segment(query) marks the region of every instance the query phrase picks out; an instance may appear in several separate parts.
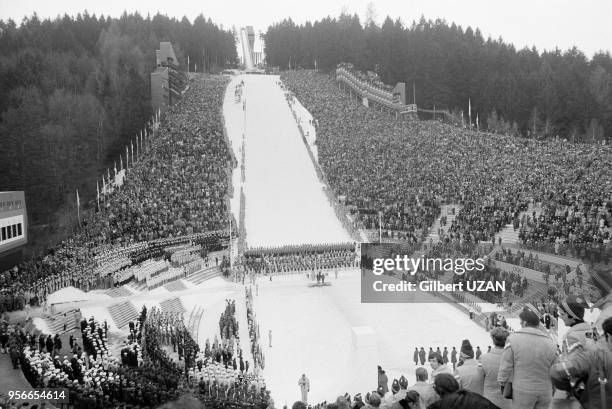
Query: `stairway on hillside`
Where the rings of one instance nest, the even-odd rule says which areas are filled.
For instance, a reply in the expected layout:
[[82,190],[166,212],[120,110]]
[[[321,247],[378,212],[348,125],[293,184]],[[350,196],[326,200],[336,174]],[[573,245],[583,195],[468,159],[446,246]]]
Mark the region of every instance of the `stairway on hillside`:
[[[424,242],[429,245],[431,243],[435,244],[441,241],[439,234],[440,227],[442,227],[444,233],[448,232],[451,225],[462,206],[457,204],[450,204],[441,206],[441,211],[440,215],[434,222],[429,231],[429,233]],[[447,221],[445,226],[441,226],[441,219],[445,216],[447,217]],[[450,210],[454,208],[455,209],[454,213]]]
[[220,269],[216,266],[212,266],[198,271],[188,276],[186,280],[192,283],[197,285],[203,282],[220,275]]
[[[501,237],[501,245],[514,245],[519,244],[519,237],[520,227],[515,230],[513,224],[508,224],[501,230],[495,235],[495,244],[499,244],[499,240]],[[541,214],[542,210],[540,206],[536,204],[530,203],[527,210],[519,213],[519,219],[523,220],[522,219],[524,215],[531,217],[534,211],[536,212],[536,217]]]
[[168,299],[161,302],[160,303],[160,307],[161,305],[162,312],[181,313],[181,314],[185,312],[186,310],[183,305],[180,299],[181,298],[175,298],[171,299]]
[[132,303],[128,301],[124,301],[116,304],[111,305],[108,309],[115,324],[118,328],[122,328],[130,322],[138,318],[138,312],[135,307]]
[[118,298],[131,296],[133,293],[128,289],[126,285],[118,287],[116,287],[105,291],[105,294],[110,296],[114,298]]
[[74,309],[72,310],[55,314],[50,317],[46,318],[45,320],[49,329],[50,333],[55,334],[60,334],[78,327],[78,323],[77,318],[81,318],[81,314],[79,309]]

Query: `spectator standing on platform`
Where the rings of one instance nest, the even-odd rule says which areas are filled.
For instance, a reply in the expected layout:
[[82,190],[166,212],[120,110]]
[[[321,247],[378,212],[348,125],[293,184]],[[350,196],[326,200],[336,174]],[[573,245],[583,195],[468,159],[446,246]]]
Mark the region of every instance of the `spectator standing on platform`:
[[444,362],[442,357],[439,353],[435,352],[429,355],[428,359],[430,364],[432,368],[432,381],[435,381],[435,377],[439,374],[443,373],[447,373],[452,375],[452,371]]
[[433,383],[428,383],[428,374],[425,368],[420,367],[415,370],[416,378],[416,383],[408,388],[408,391],[415,391],[419,393],[420,399],[421,408],[426,408],[438,399],[438,397],[433,387]]
[[495,348],[481,356],[481,363],[484,375],[484,387],[483,396],[502,409],[510,409],[511,400],[502,397],[501,389],[497,380],[498,376],[501,359],[506,341],[509,334],[508,331],[500,327],[495,327],[490,334]]
[[474,351],[469,340],[465,339],[462,343],[460,353],[460,357],[462,361],[462,365],[457,367],[455,371],[455,375],[462,389],[465,389],[479,394],[483,394],[484,382],[484,374],[480,363],[474,359]]
[[552,400],[552,387],[548,374],[557,357],[557,347],[547,333],[539,326],[541,318],[531,309],[526,306],[519,315],[522,328],[511,334],[507,339],[499,370],[498,381],[502,387],[508,382],[512,382],[512,409],[548,409]]

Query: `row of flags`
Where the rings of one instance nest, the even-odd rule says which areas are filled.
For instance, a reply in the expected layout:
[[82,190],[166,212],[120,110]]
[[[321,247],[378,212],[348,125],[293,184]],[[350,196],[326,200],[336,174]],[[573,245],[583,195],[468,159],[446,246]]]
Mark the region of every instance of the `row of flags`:
[[[148,127],[146,127],[130,141],[130,144],[125,146],[125,170],[123,164],[123,155],[120,155],[120,159],[119,170],[117,170],[117,165],[115,161],[114,166],[114,174],[112,178],[110,170],[107,167],[107,173],[102,175],[102,190],[100,190],[100,183],[96,180],[96,192],[97,210],[100,211],[100,197],[105,202],[105,196],[113,191],[115,187],[120,187],[122,186],[130,164],[133,166],[137,159],[141,157],[144,151],[150,147],[150,136],[158,129],[161,118],[161,110],[157,109],[152,119],[152,132],[149,132]],[[80,198],[78,189],[76,189],[77,214],[79,225],[81,225],[80,214]]]

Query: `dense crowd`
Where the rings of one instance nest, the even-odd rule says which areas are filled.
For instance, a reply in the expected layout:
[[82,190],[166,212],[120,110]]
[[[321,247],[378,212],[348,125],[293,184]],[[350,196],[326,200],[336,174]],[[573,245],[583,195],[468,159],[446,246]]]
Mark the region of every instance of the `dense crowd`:
[[[394,120],[374,109],[369,109],[350,99],[339,90],[333,78],[307,71],[293,71],[282,74],[282,80],[316,119],[319,161],[336,195],[346,197],[346,202],[353,210],[361,227],[406,234],[429,228],[439,214],[442,203],[463,205],[449,229],[453,236],[466,242],[493,241],[495,233],[508,224],[517,223],[525,246],[549,245],[566,246],[576,252],[589,250],[603,253],[611,238],[612,216],[612,170],[608,160],[612,147],[554,141],[539,141],[477,132],[432,121]],[[542,211],[539,216],[523,218],[520,213],[527,210],[530,203],[539,203]]]
[[[0,309],[7,310],[20,309],[26,304],[40,304],[49,293],[70,285],[86,290],[94,288],[106,288],[125,282],[127,275],[112,273],[129,265],[125,258],[131,253],[139,254],[131,263],[137,263],[152,256],[159,256],[158,249],[150,247],[139,248],[137,242],[165,239],[170,245],[174,238],[225,229],[228,224],[227,196],[233,160],[225,139],[221,108],[227,79],[223,77],[206,77],[192,82],[184,98],[166,113],[163,120],[149,129],[150,136],[138,160],[130,166],[124,184],[106,196],[100,212],[83,212],[82,227],[71,238],[50,249],[46,254],[24,262],[14,269],[0,273]],[[96,268],[115,259],[122,259],[114,268]]]

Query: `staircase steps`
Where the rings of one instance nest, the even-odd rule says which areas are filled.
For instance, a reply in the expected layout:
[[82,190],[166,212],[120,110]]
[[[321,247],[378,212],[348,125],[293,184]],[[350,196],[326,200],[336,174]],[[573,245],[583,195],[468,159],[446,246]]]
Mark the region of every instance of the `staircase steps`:
[[125,286],[119,286],[121,287],[116,287],[108,290],[104,293],[114,298],[118,298],[131,296],[133,293]]
[[138,319],[139,314],[134,305],[129,301],[122,302],[111,305],[108,309],[115,324],[119,328],[121,328],[128,324],[129,322]]
[[192,283],[197,285],[212,278],[216,277],[220,275],[220,269],[216,266],[212,266],[193,273],[186,278],[186,280]]
[[160,303],[161,308],[163,312],[178,313],[182,313],[186,312],[186,310],[183,305],[180,299],[181,298],[171,298],[173,299],[168,299],[161,302]]
[[[76,320],[77,316],[80,316],[80,311],[77,309],[72,310],[55,314],[45,320],[51,334],[60,334],[78,327],[78,324]],[[66,326],[64,330],[64,323]]]

